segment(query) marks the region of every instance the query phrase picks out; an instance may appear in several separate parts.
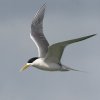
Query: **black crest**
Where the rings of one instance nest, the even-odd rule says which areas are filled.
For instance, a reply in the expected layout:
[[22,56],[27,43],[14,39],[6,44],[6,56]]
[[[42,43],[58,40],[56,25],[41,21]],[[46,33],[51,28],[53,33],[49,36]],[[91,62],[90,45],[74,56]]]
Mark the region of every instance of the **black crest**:
[[27,63],[31,63],[37,59],[39,58],[37,57],[33,57],[35,58],[30,58]]

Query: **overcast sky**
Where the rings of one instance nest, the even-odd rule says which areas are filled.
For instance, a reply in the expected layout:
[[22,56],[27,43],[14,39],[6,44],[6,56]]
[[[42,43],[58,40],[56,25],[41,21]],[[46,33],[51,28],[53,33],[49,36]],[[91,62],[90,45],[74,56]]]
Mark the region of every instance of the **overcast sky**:
[[[100,0],[4,0],[0,0],[0,63],[0,100],[100,100]],[[46,12],[44,20],[44,33],[50,44],[61,41],[78,37],[97,33],[96,36],[84,41],[68,46],[65,50],[62,59],[62,63],[70,67],[88,72],[89,73],[83,73],[71,71],[69,72],[48,72],[39,70],[35,68],[30,68],[23,72],[19,72],[20,68],[26,63],[28,59],[32,57],[37,56],[37,49],[35,45],[32,41],[29,36],[30,32],[30,27],[33,16],[36,12],[45,2],[46,1],[47,5]]]

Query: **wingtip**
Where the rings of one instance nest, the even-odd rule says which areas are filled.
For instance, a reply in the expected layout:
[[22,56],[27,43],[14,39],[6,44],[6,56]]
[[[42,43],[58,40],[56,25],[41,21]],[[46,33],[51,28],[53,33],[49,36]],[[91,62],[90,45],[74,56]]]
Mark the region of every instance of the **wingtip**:
[[45,2],[40,9],[45,9],[46,8],[46,4],[48,3]]
[[35,15],[37,15],[42,12],[44,12],[46,7],[46,3],[44,3],[39,9],[36,13]]
[[47,5],[46,1],[43,5],[45,7]]
[[33,26],[33,22],[34,24],[40,17],[42,21],[44,16],[46,5],[46,3],[44,3],[37,11],[34,15],[33,18],[31,26],[32,24]]
[[96,35],[98,34],[92,34],[91,37]]
[[89,38],[94,36],[98,34],[93,34],[86,37],[88,37]]

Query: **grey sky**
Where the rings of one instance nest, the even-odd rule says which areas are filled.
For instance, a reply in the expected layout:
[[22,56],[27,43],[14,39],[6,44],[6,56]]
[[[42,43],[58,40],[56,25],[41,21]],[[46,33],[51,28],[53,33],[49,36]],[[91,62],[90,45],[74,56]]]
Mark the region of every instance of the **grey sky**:
[[1,64],[0,71],[0,100],[57,100],[100,100],[100,43],[100,0],[46,0],[47,6],[46,12],[44,20],[44,32],[50,44],[61,41],[74,38],[91,34],[97,33],[98,34],[94,37],[85,41],[71,45],[66,48],[62,59],[62,63],[69,66],[81,70],[86,71],[89,73],[72,72],[74,71],[67,72],[61,73],[63,72],[49,72],[41,71],[35,68],[31,68],[20,74],[19,70],[27,61],[30,57],[37,56],[37,49],[35,45],[32,41],[29,36],[30,30],[30,25],[34,14],[41,6],[45,1],[45,0],[0,0],[0,57]]

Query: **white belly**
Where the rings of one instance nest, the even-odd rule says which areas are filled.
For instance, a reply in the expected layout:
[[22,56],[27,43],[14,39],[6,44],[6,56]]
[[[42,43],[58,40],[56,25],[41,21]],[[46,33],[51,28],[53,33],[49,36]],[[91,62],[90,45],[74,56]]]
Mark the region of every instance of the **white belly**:
[[32,65],[34,67],[41,69],[41,70],[54,71],[60,70],[61,66],[58,64],[51,62],[45,62],[42,58],[38,58],[40,59],[35,60]]

